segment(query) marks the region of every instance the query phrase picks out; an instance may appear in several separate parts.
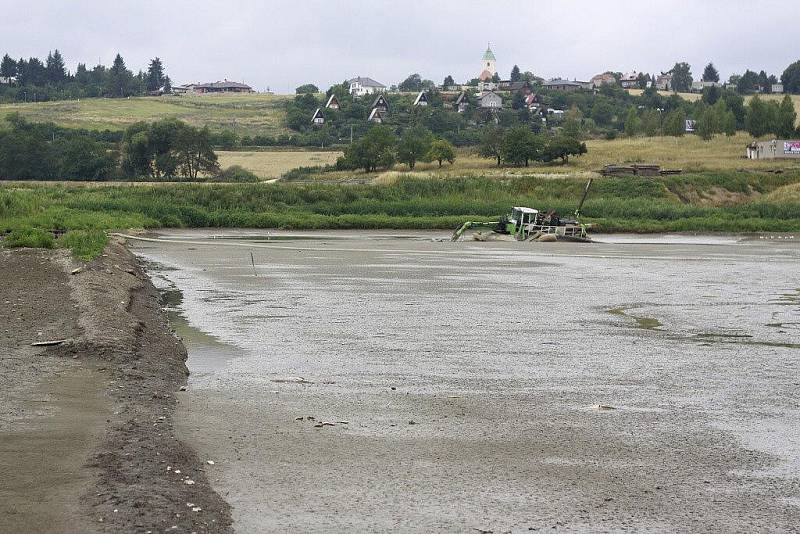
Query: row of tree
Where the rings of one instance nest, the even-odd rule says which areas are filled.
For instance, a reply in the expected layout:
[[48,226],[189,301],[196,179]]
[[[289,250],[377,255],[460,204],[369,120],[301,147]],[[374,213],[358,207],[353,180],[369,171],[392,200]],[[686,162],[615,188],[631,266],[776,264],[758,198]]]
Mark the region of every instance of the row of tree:
[[100,64],[90,69],[83,63],[79,63],[74,74],[68,71],[61,53],[56,49],[43,61],[36,57],[14,60],[6,53],[0,61],[0,77],[5,81],[0,87],[0,98],[13,99],[23,101],[89,97],[125,97],[157,92],[171,92],[171,82],[165,71],[162,61],[158,57],[151,59],[146,72],[140,70],[136,75],[127,67],[121,55],[117,54],[110,68]]
[[436,137],[428,130],[418,127],[408,129],[398,138],[390,127],[383,126],[374,126],[362,137],[347,147],[343,156],[337,160],[336,166],[337,170],[345,170],[364,169],[367,173],[382,168],[389,168],[396,163],[406,164],[412,171],[418,161],[430,162],[437,161],[440,168],[444,162],[454,163],[456,155],[454,147],[447,141]]
[[200,176],[214,176],[220,173],[217,157],[212,148],[209,131],[205,128],[199,129],[175,119],[166,119],[153,123],[137,123],[130,126],[120,140],[109,139],[95,132],[62,128],[50,123],[31,123],[17,114],[7,116],[8,128],[0,129],[0,180],[104,180],[145,178],[149,179],[182,178],[196,180]]
[[579,156],[587,152],[586,144],[573,137],[564,134],[549,136],[534,133],[531,129],[523,126],[519,126],[508,129],[500,127],[489,128],[484,134],[480,147],[481,156],[495,159],[498,166],[504,164],[514,166],[528,166],[531,161],[547,162],[560,161],[566,165],[570,156]]

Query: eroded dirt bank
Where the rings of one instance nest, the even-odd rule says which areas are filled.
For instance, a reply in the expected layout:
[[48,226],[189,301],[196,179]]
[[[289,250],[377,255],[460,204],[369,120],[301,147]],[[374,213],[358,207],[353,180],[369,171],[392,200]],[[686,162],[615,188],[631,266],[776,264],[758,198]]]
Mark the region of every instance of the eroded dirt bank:
[[[69,273],[79,266],[62,251],[0,251],[0,361],[0,471],[0,524],[10,532],[156,532],[170,529],[177,532],[230,532],[229,506],[208,486],[207,471],[214,468],[174,437],[173,424],[176,391],[186,382],[185,349],[170,331],[162,312],[155,289],[120,242],[113,242],[102,256],[73,275]],[[32,342],[66,340],[57,346],[35,347]]]

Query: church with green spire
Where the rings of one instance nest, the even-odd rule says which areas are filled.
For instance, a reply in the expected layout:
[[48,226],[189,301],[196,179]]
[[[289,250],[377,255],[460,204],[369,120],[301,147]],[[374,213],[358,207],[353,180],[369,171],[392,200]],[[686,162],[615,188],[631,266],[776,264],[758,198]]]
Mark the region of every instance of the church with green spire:
[[490,81],[496,73],[496,59],[494,53],[492,52],[490,44],[487,45],[487,49],[482,58],[480,74],[477,78],[481,81]]

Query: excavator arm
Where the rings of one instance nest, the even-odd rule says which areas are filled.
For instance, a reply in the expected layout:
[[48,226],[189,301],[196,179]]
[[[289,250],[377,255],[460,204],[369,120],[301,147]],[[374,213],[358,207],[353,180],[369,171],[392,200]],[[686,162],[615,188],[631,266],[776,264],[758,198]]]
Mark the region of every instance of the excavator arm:
[[465,223],[455,231],[451,239],[453,241],[458,241],[464,233],[468,230],[473,228],[486,227],[494,228],[498,225],[498,221],[488,222],[481,222],[469,221]]

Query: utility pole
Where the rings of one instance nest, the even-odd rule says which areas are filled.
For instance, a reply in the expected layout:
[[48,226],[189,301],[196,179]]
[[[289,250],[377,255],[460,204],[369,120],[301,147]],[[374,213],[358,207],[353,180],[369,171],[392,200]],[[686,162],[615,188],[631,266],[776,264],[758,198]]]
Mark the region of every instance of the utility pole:
[[353,126],[351,123],[350,128],[350,144],[354,143],[353,142]]

